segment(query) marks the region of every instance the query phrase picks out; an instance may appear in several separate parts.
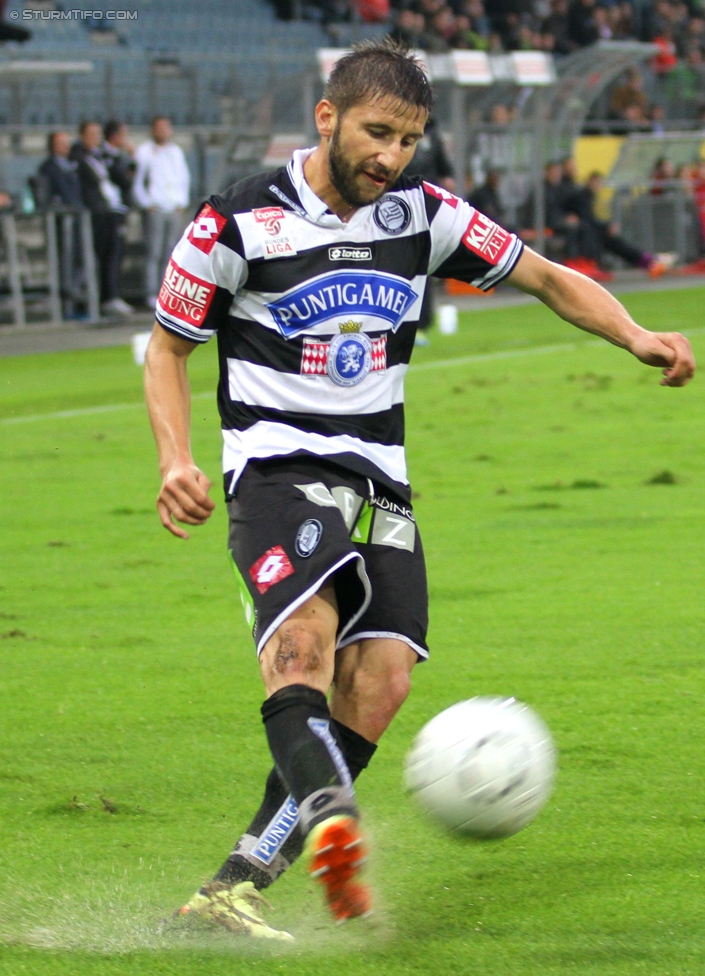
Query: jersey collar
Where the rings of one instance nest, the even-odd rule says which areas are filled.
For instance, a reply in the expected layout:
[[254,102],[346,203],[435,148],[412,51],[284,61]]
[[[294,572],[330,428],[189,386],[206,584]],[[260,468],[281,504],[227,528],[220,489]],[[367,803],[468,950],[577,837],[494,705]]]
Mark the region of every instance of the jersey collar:
[[336,228],[347,225],[339,217],[331,212],[325,203],[312,190],[305,178],[303,167],[307,159],[314,151],[315,147],[295,151],[291,160],[287,167],[289,177],[303,207],[310,218],[319,225]]

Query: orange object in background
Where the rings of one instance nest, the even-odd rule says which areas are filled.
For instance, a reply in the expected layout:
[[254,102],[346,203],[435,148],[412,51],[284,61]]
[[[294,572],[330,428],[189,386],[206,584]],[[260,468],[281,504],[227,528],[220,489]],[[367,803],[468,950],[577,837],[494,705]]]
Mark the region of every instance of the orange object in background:
[[470,284],[454,279],[445,279],[445,289],[447,294],[453,296],[471,295],[486,296],[490,295],[496,290],[493,288],[487,291],[483,291]]

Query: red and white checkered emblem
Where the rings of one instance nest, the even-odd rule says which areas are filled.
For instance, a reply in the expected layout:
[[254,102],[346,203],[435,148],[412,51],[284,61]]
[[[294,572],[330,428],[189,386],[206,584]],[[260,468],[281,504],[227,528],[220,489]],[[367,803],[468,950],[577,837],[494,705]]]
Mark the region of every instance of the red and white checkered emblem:
[[273,585],[293,574],[295,570],[283,548],[279,546],[274,546],[264,553],[253,565],[249,571],[251,577],[259,593],[263,594]]
[[[327,363],[330,343],[308,338],[304,338],[301,367],[301,376],[328,376]],[[372,341],[370,372],[386,370],[387,363],[386,356],[386,345],[387,337],[384,335]]]

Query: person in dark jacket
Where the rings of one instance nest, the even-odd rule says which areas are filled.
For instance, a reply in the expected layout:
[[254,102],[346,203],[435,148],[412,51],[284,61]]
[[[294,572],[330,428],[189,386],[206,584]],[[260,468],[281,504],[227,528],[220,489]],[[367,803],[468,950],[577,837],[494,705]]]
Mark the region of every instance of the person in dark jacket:
[[132,202],[132,196],[131,192],[136,170],[136,163],[134,159],[134,149],[129,139],[127,124],[121,121],[113,119],[108,121],[104,127],[104,141],[101,149],[107,165],[110,178],[120,189],[123,204],[130,206]]
[[108,162],[101,148],[102,130],[99,123],[90,121],[82,123],[79,130],[79,140],[71,149],[70,158],[78,164],[78,171],[84,203],[91,210],[95,251],[99,272],[101,311],[108,315],[129,316],[135,310],[119,296],[119,273],[123,249],[122,242],[125,231],[125,215],[127,208],[123,202],[120,187],[111,179]]
[[65,132],[57,131],[49,134],[47,142],[48,157],[41,165],[38,171],[39,181],[34,195],[41,197],[35,201],[38,206],[64,205],[63,206],[79,207],[83,205],[81,186],[77,170],[78,164],[68,158],[71,146],[70,136]]
[[[423,138],[418,142],[413,158],[406,168],[407,175],[418,176],[451,192],[455,190],[455,181],[453,177],[453,168],[447,154],[436,122],[432,116],[426,124]],[[434,283],[430,278],[425,291],[419,318],[419,323],[415,345],[424,346],[430,344],[426,333],[431,324],[435,310]]]
[[497,169],[492,169],[487,172],[485,183],[481,186],[472,190],[467,199],[473,207],[503,227],[507,227],[506,214],[499,196],[499,188],[501,180],[501,171]]

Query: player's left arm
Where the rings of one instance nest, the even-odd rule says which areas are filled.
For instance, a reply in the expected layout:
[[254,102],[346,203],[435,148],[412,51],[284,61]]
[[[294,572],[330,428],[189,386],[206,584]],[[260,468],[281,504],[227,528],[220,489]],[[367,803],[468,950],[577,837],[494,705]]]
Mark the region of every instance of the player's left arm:
[[685,385],[695,374],[695,361],[689,341],[681,333],[670,332],[658,333],[645,330],[636,323],[619,301],[597,283],[579,273],[550,261],[525,247],[521,256],[506,281],[515,287],[537,297],[562,318],[580,329],[599,336],[628,351],[645,364],[663,369],[662,385],[677,387]]

